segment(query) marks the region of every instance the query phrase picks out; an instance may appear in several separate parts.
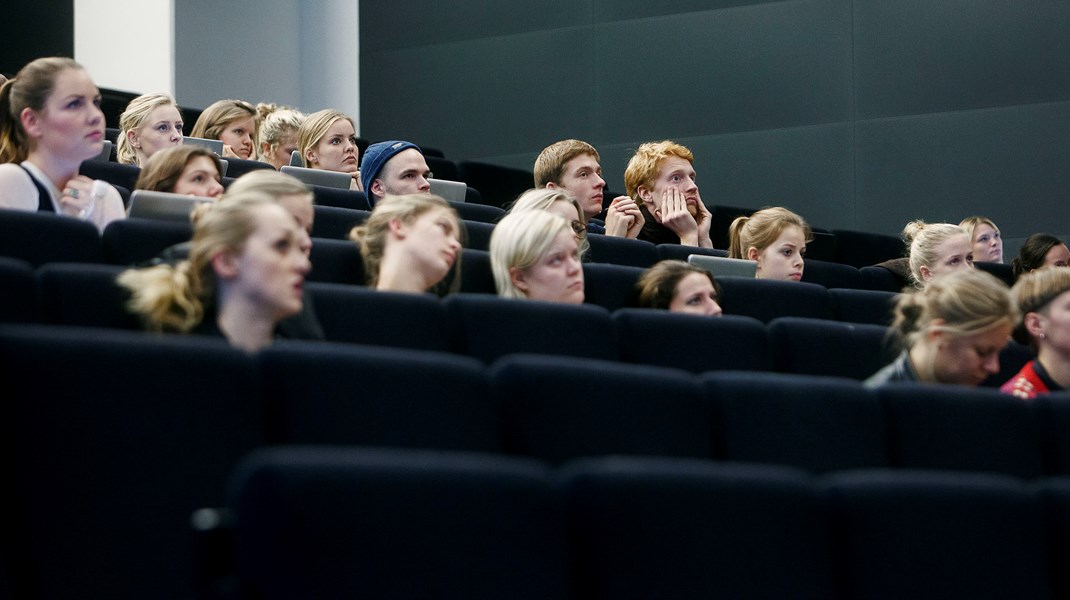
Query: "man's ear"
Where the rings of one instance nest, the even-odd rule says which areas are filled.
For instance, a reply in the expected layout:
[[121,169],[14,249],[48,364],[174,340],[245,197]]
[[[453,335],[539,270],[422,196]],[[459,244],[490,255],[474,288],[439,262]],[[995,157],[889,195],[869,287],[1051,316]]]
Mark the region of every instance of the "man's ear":
[[644,185],[638,186],[636,191],[642,202],[647,203],[652,203],[653,192],[648,188]]
[[237,277],[239,272],[237,256],[229,250],[220,250],[212,256],[211,263],[213,270],[218,278],[222,280],[231,280]]
[[558,189],[559,186],[554,182],[550,181],[552,182],[548,182],[545,186],[545,189]]
[[519,290],[525,293],[527,293],[529,289],[529,285],[526,279],[526,275],[523,270],[516,267],[510,267],[508,271],[512,285]]
[[372,180],[370,187],[371,187],[370,193],[378,197],[384,197],[386,193],[381,179],[377,178]]

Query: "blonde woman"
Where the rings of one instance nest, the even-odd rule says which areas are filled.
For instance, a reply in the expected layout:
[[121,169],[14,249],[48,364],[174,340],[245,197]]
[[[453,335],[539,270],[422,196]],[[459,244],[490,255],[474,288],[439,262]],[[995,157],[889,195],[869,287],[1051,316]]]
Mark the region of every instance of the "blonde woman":
[[958,223],[967,234],[971,241],[974,262],[982,262],[1003,263],[1003,243],[1000,230],[991,219],[983,216],[971,216]]
[[1032,399],[1039,395],[1067,389],[1070,385],[1070,269],[1047,267],[1022,274],[1012,289],[1012,295],[1022,315],[1016,334],[1020,341],[1027,342],[1035,352],[1036,358],[1028,363],[1010,380],[1001,387],[1001,391],[1025,399]]
[[907,224],[901,235],[910,247],[908,263],[913,283],[919,289],[924,287],[933,279],[952,272],[973,269],[973,247],[968,233],[960,226],[947,223],[926,223],[920,219]]
[[292,152],[298,148],[297,139],[297,133],[306,116],[302,113],[294,109],[261,103],[257,105],[259,116],[259,125],[257,135],[258,160],[270,164],[278,171],[282,167],[290,164]]
[[529,190],[520,195],[510,208],[511,213],[520,212],[526,210],[543,210],[557,215],[569,222],[577,238],[581,255],[585,255],[589,248],[589,242],[587,238],[588,230],[581,205],[572,193],[562,188],[543,188]]
[[310,114],[303,122],[298,131],[297,138],[298,149],[305,163],[305,167],[352,174],[350,189],[361,190],[358,150],[354,119],[336,110],[327,109]]
[[947,274],[929,282],[922,291],[901,294],[895,308],[892,330],[905,348],[897,359],[866,380],[865,385],[872,388],[895,382],[911,381],[976,386],[990,375],[999,372],[999,353],[1008,343],[1012,329],[1017,320],[1018,311],[1006,286],[993,276],[978,270],[969,269]]
[[304,281],[311,265],[301,246],[303,234],[290,214],[267,194],[245,191],[216,204],[199,216],[195,225],[188,258],[175,266],[164,265],[122,272],[117,281],[132,293],[128,308],[142,317],[148,329],[159,332],[194,333],[224,337],[232,345],[252,353],[272,343],[277,323],[302,311]]
[[580,305],[585,299],[584,277],[578,240],[571,223],[559,216],[546,211],[529,210],[509,213],[496,225],[490,240],[490,256],[492,269],[499,296]]
[[748,217],[739,217],[732,222],[729,232],[730,238],[729,257],[734,258],[757,261],[756,278],[792,281],[800,281],[803,275],[806,244],[813,239],[811,228],[802,217],[783,207],[770,207],[758,211]]
[[148,158],[162,150],[180,145],[183,140],[183,121],[180,110],[172,97],[163,93],[138,96],[129,103],[119,119],[120,131],[117,140],[116,154],[118,163],[144,166]]
[[454,209],[442,198],[428,194],[386,196],[378,203],[365,223],[354,228],[349,237],[359,244],[369,284],[377,290],[416,293],[427,292],[438,286],[454,268],[453,287],[459,286],[459,275],[462,247],[460,222]]
[[224,143],[223,156],[246,160],[254,158],[254,143],[257,133],[257,119],[258,113],[256,107],[246,101],[233,99],[219,100],[208,106],[196,120],[190,137],[220,140]]

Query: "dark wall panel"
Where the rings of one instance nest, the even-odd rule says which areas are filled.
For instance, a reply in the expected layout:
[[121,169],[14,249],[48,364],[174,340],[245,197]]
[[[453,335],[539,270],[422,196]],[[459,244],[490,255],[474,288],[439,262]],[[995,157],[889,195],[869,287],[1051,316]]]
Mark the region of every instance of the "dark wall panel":
[[806,0],[798,2],[762,4],[729,10],[695,13],[597,26],[597,53],[599,138],[609,142],[676,137],[797,126],[846,120],[851,117],[850,4],[844,0]]
[[594,19],[597,23],[646,18],[667,15],[679,15],[684,13],[705,11],[749,5],[775,2],[776,0],[704,0],[661,0],[655,3],[648,0],[593,0],[593,9]]
[[450,2],[419,0],[392,0],[388,2],[362,2],[360,7],[361,39],[362,52],[414,47],[423,47],[453,42],[580,26],[588,28],[591,23],[590,0],[542,0],[538,2],[519,2],[496,0],[465,0],[461,2]]
[[860,222],[870,229],[896,234],[909,219],[957,221],[978,212],[991,218],[1001,226],[1004,237],[1023,237],[1036,231],[1070,231],[1070,214],[1065,209],[1070,189],[1070,102],[882,119],[857,124],[857,204]]
[[956,110],[1070,99],[1070,2],[1047,0],[986,1],[970,0],[855,0],[854,28],[858,118],[866,118]]
[[31,2],[6,2],[0,26],[0,73],[12,76],[27,63],[37,58],[47,56],[61,56],[74,57],[74,0],[35,0]]
[[593,43],[584,30],[555,30],[536,33],[410,49],[362,53],[361,70],[362,135],[369,139],[411,139],[444,150],[453,159],[519,152],[542,147],[563,137],[592,137],[595,104],[590,92],[591,70],[582,66],[593,64]]

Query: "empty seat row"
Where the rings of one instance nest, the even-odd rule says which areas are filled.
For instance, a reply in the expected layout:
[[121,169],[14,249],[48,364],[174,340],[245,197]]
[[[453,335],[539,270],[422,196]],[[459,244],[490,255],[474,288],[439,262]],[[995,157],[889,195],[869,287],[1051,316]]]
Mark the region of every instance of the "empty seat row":
[[[780,464],[817,473],[856,468],[883,467],[994,472],[1028,479],[1070,473],[1070,397],[1053,395],[1028,404],[990,390],[906,385],[873,393],[851,381],[780,374],[718,373],[696,376],[677,370],[576,358],[512,356],[488,366],[472,358],[442,353],[340,344],[281,342],[253,357],[210,338],[145,335],[131,332],[36,325],[0,325],[0,376],[6,384],[1,407],[8,489],[3,499],[6,555],[18,558],[15,586],[32,585],[42,597],[191,597],[192,539],[187,528],[192,510],[222,505],[225,478],[239,458],[255,448],[277,444],[383,446],[520,455],[554,464],[575,458],[615,454],[692,458],[714,468],[710,459]],[[412,501],[427,509],[452,506],[445,496],[430,495]]]
[[233,476],[229,505],[234,514],[234,560],[243,591],[259,598],[325,597],[606,598],[1049,598],[1065,596],[1070,538],[1070,482],[1064,478],[1029,487],[1007,477],[936,472],[861,471],[814,478],[792,469],[660,459],[609,458],[574,462],[556,471],[527,461],[471,454],[313,448],[262,450],[247,458]]

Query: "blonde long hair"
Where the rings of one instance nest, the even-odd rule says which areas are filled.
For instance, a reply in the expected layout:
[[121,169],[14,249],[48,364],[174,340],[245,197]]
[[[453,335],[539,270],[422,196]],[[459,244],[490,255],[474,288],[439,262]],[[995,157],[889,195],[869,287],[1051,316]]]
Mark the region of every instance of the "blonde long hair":
[[116,143],[116,162],[123,164],[138,164],[136,150],[128,139],[127,132],[142,127],[152,111],[159,107],[171,105],[178,109],[177,103],[169,94],[158,93],[139,96],[130,101],[126,108],[119,118],[120,131]]

